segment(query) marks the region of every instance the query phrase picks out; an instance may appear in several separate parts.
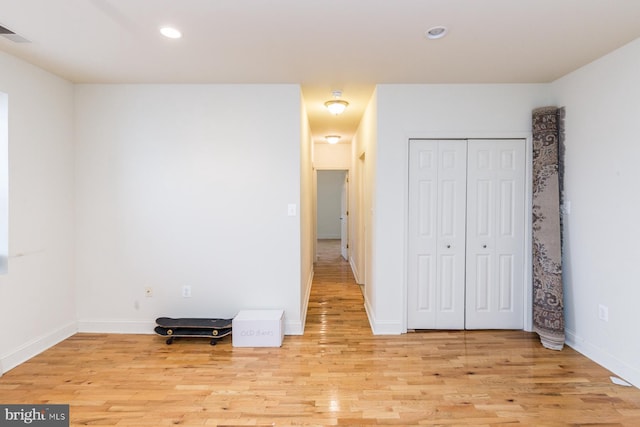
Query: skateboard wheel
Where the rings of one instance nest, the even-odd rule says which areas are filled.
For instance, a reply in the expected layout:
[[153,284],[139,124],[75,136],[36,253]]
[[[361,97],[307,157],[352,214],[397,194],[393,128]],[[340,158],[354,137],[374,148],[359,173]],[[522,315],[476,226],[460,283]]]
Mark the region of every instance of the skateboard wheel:
[[213,336],[217,336],[219,332],[219,331],[214,329],[212,332]]
[[168,335],[172,335],[173,334],[173,330],[172,329],[168,329],[167,332]]

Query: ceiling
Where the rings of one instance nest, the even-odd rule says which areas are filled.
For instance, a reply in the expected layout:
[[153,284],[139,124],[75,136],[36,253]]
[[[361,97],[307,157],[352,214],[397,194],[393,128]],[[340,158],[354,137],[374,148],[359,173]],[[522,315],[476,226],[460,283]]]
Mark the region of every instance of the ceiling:
[[[31,42],[21,44],[0,36],[0,49],[77,83],[295,83],[301,85],[314,139],[318,141],[328,134],[340,134],[347,143],[355,131],[376,83],[535,83],[552,81],[631,41],[640,36],[640,0],[162,0],[0,0],[0,24]],[[332,90],[340,90],[350,105],[344,115],[332,116],[324,109],[323,102],[331,98]],[[176,26],[184,34],[180,40],[165,39],[158,31],[162,25]],[[427,40],[425,30],[437,25],[448,26],[447,37],[437,40]]]

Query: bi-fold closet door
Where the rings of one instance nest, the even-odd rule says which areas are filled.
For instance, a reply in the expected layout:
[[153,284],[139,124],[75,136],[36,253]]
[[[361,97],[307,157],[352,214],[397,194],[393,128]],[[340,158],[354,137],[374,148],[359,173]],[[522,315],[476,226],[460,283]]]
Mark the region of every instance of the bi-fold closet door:
[[408,329],[523,329],[525,205],[525,141],[518,139],[437,140],[415,139],[410,141],[409,160],[409,194],[407,324]]

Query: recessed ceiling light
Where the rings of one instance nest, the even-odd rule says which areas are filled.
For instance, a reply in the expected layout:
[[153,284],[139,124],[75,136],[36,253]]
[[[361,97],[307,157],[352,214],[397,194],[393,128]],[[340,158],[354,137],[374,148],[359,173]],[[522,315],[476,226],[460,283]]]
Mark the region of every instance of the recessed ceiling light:
[[447,33],[447,28],[443,26],[436,26],[429,29],[425,32],[425,34],[428,39],[438,39],[444,37]]
[[166,37],[169,38],[173,39],[177,39],[182,37],[182,35],[180,31],[174,28],[170,27],[163,27],[160,29],[160,33]]

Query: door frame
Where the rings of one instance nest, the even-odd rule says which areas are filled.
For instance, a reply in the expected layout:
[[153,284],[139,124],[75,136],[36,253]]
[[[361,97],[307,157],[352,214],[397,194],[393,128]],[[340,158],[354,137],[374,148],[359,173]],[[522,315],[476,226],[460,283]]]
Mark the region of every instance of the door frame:
[[345,261],[349,262],[349,195],[349,184],[350,180],[349,171],[346,170],[344,177],[341,193],[341,210],[340,214],[341,238],[341,255]]
[[408,172],[410,139],[432,139],[436,140],[459,139],[477,140],[482,139],[521,139],[525,141],[525,215],[524,246],[524,266],[523,279],[525,288],[523,294],[523,330],[529,332],[533,331],[532,262],[532,163],[533,157],[532,153],[533,145],[531,132],[497,132],[477,131],[475,132],[432,132],[418,133],[414,135],[406,135],[405,144],[405,163],[407,167],[407,173],[404,185],[404,207],[405,213],[404,248],[404,274],[402,292],[403,305],[402,330],[405,334],[408,330],[408,276],[409,246],[409,231],[408,227],[409,215],[409,176]]
[[[314,233],[314,242],[313,246],[314,250],[314,263],[318,258],[317,245],[318,237],[317,233],[318,221],[317,217],[318,201],[318,171],[344,171],[346,178],[350,180],[351,174],[351,169],[342,167],[321,167],[315,168],[314,166],[313,173],[314,203],[313,227]],[[347,255],[350,259],[349,251],[350,243],[350,236],[351,222],[350,215],[347,215],[346,222],[347,236],[346,234],[347,244]],[[351,197],[350,190],[351,192],[350,185],[347,185],[347,210],[349,210],[349,197]]]

